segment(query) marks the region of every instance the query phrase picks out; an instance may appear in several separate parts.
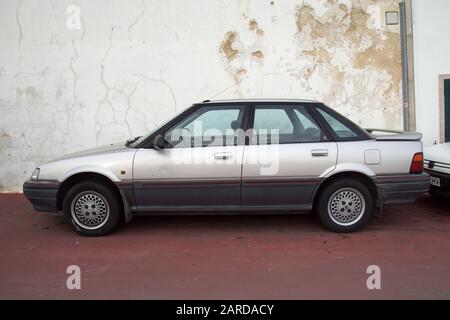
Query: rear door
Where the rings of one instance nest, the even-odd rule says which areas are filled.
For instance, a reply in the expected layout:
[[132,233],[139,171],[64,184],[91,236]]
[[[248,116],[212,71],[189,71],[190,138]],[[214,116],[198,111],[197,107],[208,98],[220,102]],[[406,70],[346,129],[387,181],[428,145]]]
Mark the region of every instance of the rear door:
[[242,179],[242,206],[273,206],[307,210],[311,208],[313,195],[321,180],[320,176],[327,170],[332,170],[336,167],[337,153],[337,147],[335,142],[327,142],[328,137],[305,105],[297,104],[261,104],[252,106],[251,119],[251,125],[253,132],[250,145],[245,146]]

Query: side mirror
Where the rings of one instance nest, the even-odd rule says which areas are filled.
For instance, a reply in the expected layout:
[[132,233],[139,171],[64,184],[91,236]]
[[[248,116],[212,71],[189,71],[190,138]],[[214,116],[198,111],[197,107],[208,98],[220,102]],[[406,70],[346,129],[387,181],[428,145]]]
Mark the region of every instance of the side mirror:
[[154,138],[153,143],[153,148],[159,151],[164,149],[166,145],[165,144],[164,136],[162,135],[158,135]]

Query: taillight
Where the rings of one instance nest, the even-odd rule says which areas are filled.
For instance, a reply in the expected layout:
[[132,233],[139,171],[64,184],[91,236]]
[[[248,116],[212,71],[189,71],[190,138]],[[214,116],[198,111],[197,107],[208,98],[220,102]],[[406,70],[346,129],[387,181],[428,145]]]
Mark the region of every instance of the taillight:
[[423,153],[416,153],[413,158],[410,171],[410,174],[422,174],[424,170],[424,157]]

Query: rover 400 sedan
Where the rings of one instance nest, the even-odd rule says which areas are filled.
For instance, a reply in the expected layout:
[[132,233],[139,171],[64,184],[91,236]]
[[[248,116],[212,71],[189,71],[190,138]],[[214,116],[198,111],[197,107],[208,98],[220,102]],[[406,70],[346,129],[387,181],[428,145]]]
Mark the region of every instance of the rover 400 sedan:
[[78,233],[89,236],[100,236],[110,232],[123,220],[129,222],[133,215],[171,214],[302,213],[315,212],[326,227],[335,232],[353,232],[364,226],[374,214],[380,213],[384,205],[411,202],[429,190],[430,178],[424,171],[422,134],[396,134],[375,136],[320,102],[301,100],[224,100],[199,102],[148,135],[123,142],[65,156],[40,165],[24,185],[24,193],[37,211],[61,211]]

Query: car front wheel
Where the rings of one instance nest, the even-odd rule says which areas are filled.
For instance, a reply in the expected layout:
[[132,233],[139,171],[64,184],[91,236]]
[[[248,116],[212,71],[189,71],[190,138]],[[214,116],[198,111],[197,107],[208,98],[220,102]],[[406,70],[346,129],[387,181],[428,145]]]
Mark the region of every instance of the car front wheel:
[[81,182],[72,187],[66,195],[63,204],[63,209],[65,217],[69,221],[76,232],[82,235],[89,236],[101,236],[109,233],[119,224],[122,211],[120,201],[114,191],[101,183],[95,182]]
[[343,233],[347,233],[354,232],[362,228],[370,219],[374,210],[374,202],[373,197],[369,189],[361,181],[350,179],[342,179],[333,182],[327,186],[319,197],[317,208],[319,217],[322,223],[329,229],[334,232]]

